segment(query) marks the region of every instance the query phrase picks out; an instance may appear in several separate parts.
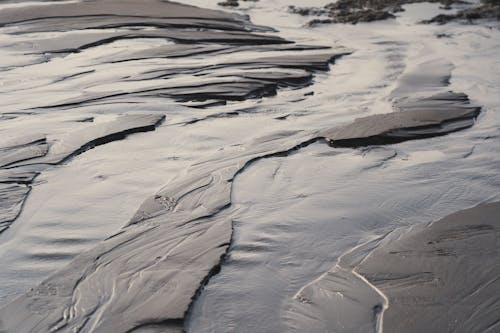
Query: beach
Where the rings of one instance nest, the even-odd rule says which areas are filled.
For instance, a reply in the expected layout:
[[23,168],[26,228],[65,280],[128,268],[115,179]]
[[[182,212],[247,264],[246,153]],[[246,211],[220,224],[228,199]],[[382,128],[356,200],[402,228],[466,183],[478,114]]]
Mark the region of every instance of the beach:
[[497,18],[469,15],[496,7],[495,3],[480,4],[409,2],[376,4],[372,9],[389,13],[375,16],[351,4],[348,23],[340,6],[324,1],[260,0],[221,5],[218,1],[103,0],[99,1],[9,1],[0,5],[0,212],[0,332],[119,332],[497,332],[499,327],[500,188],[499,165],[500,115],[500,32]]

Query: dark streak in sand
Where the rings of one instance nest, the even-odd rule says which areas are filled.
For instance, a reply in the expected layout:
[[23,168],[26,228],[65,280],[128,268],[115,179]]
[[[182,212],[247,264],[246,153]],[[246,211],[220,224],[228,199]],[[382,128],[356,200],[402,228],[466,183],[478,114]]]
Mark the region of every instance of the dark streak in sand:
[[[369,280],[386,294],[389,300],[389,306],[384,315],[384,332],[420,332],[426,330],[472,332],[494,332],[498,327],[500,300],[497,296],[500,285],[500,275],[498,243],[500,236],[500,202],[477,207],[453,214],[441,220],[405,233],[396,240],[390,241],[374,251],[358,269],[360,274],[370,276]],[[420,282],[417,280],[401,285],[398,278],[399,275],[418,276],[423,271],[427,271],[432,280]],[[394,277],[394,281],[386,283],[378,277],[382,276],[386,278]],[[404,322],[398,319],[403,315],[408,316]]]
[[[500,302],[497,291],[500,287],[500,273],[498,243],[500,236],[500,202],[478,206],[450,215],[438,221],[407,229],[399,229],[379,239],[357,248],[341,257],[337,266],[322,277],[304,288],[296,296],[296,300],[289,317],[313,314],[319,323],[330,322],[326,310],[334,306],[339,309],[357,309],[359,316],[355,318],[345,316],[329,328],[340,326],[348,328],[352,324],[376,327],[377,320],[380,327],[365,332],[493,332],[498,329]],[[371,303],[382,307],[380,317],[375,320],[368,315]],[[363,287],[357,283],[358,279],[364,280]],[[300,301],[305,298],[309,299],[307,303]],[[365,288],[365,294],[359,292]]]
[[69,133],[60,138],[58,142],[49,143],[44,135],[32,135],[18,138],[10,141],[0,147],[0,233],[6,230],[17,218],[21,212],[25,201],[31,190],[31,186],[37,175],[51,165],[62,164],[75,156],[95,147],[114,141],[123,139],[127,136],[134,133],[152,131],[164,120],[164,115],[124,115],[108,123],[92,125],[80,131]]
[[[200,78],[198,85],[172,86],[167,84],[151,89],[120,92],[110,92],[100,95],[84,96],[77,99],[40,107],[45,108],[74,107],[107,99],[120,98],[124,96],[169,98],[179,101],[204,101],[209,100],[234,101],[275,95],[279,87],[294,86],[304,86],[310,84],[314,71],[327,71],[331,62],[348,52],[336,50],[317,55],[310,52],[329,48],[320,46],[296,45],[292,42],[271,34],[262,34],[273,30],[251,24],[246,17],[159,0],[131,1],[102,0],[73,3],[59,3],[49,6],[29,6],[5,10],[0,13],[0,26],[18,26],[17,33],[61,31],[67,34],[35,41],[26,47],[26,51],[39,53],[51,57],[80,52],[122,40],[155,38],[173,41],[173,45],[160,46],[102,58],[102,63],[111,62],[138,61],[142,59],[187,57],[204,54],[211,55],[243,52],[247,51],[282,52],[283,56],[241,59],[237,61],[202,67],[165,69],[161,68],[124,80],[129,81],[151,80],[181,75],[209,74],[210,81],[205,82]],[[62,77],[61,81],[93,73],[89,71]],[[252,69],[270,68],[267,73],[253,73]],[[135,30],[109,30],[117,27]],[[293,69],[304,70],[299,76]],[[232,69],[230,78],[225,69]],[[227,82],[232,77],[234,82]]]

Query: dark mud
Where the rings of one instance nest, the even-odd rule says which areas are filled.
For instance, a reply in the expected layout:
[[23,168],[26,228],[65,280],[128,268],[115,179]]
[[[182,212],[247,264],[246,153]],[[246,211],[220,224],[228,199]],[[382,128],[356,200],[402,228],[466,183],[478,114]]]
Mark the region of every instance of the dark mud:
[[445,61],[437,60],[420,64],[414,71],[400,77],[399,84],[391,94],[395,112],[370,116],[356,119],[353,123],[340,128],[325,131],[324,135],[333,147],[358,147],[363,146],[392,144],[410,140],[421,139],[444,135],[473,126],[476,118],[481,111],[481,107],[472,104],[466,94],[447,91],[453,66]]
[[[499,219],[500,203],[494,203],[479,206],[450,215],[438,221],[408,229],[400,229],[357,248],[341,257],[336,267],[298,293],[293,310],[296,315],[312,315],[319,322],[332,323],[327,327],[363,327],[365,332],[420,332],[424,331],[461,332],[495,332],[498,328],[498,312],[500,305],[497,292],[500,287],[497,244],[500,233]],[[329,318],[327,310],[334,306],[345,311],[356,310],[361,316]]]
[[[500,301],[497,296],[500,285],[500,275],[498,241],[500,234],[500,203],[479,206],[453,214],[439,221],[401,233],[397,239],[390,237],[358,266],[357,271],[383,292],[389,300],[389,306],[384,312],[384,332],[420,332],[424,330],[468,332],[474,331],[493,332],[499,329],[498,315],[500,308]],[[404,323],[400,320],[402,315],[407,317]]]
[[450,92],[408,102],[396,104],[400,111],[392,113],[365,117],[356,119],[353,123],[342,128],[324,132],[330,143],[333,147],[358,147],[363,146],[393,144],[409,140],[429,138],[443,135],[467,128],[472,126],[481,109],[480,107],[471,105],[467,95]]

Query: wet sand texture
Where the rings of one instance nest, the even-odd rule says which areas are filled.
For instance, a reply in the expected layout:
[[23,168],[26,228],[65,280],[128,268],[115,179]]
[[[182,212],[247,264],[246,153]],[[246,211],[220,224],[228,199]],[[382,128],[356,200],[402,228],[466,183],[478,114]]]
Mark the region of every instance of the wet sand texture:
[[[214,65],[167,69],[160,69],[143,73],[136,76],[134,80],[138,81],[163,79],[178,75],[209,75],[206,83],[168,84],[155,88],[132,90],[110,94],[90,95],[83,98],[72,99],[59,104],[40,107],[44,109],[49,108],[65,108],[86,105],[97,102],[114,100],[125,97],[152,97],[169,98],[180,102],[229,101],[242,101],[248,99],[276,95],[278,88],[283,87],[303,87],[312,84],[314,71],[328,71],[331,63],[347,53],[342,51],[331,51],[323,54],[288,55],[280,57],[243,58],[235,62],[223,63]],[[305,49],[300,46],[299,50]]]
[[[353,124],[338,128],[319,129],[315,132],[293,131],[280,132],[236,147],[229,147],[192,166],[144,202],[127,226],[92,249],[79,255],[67,266],[24,295],[0,310],[0,331],[20,333],[29,332],[182,332],[185,320],[200,289],[216,273],[231,242],[233,208],[231,202],[232,182],[238,174],[260,159],[286,155],[314,142],[327,142],[331,145],[355,147],[373,144],[388,144],[400,141],[444,134],[471,126],[480,109],[471,105],[466,95],[446,92],[450,67],[442,62],[424,64],[408,77],[403,79],[390,97],[394,103],[393,113],[357,120]],[[180,74],[206,74],[211,80],[195,85],[160,86],[154,89],[119,92],[114,94],[90,95],[41,108],[70,108],[109,99],[121,99],[129,96],[170,98],[184,102],[222,102],[267,96],[275,93],[279,87],[310,84],[314,71],[328,70],[330,63],[345,52],[331,51],[314,54],[304,53],[309,47],[295,47],[279,37],[253,33],[264,29],[250,24],[242,17],[167,2],[148,0],[146,5],[133,0],[121,2],[106,0],[98,3],[91,1],[74,4],[59,4],[46,8],[29,7],[0,12],[0,23],[20,25],[25,31],[100,28],[110,25],[131,26],[141,22],[161,28],[153,33],[144,30],[136,34],[142,38],[156,36],[173,40],[175,45],[132,54],[138,58],[160,57],[166,52],[175,56],[188,56],[194,53],[238,52],[253,45],[282,52],[294,52],[283,56],[241,57],[241,61],[215,64],[204,66],[156,70],[138,74],[137,80],[155,79]],[[153,129],[162,120],[153,116],[137,116],[125,115],[108,125],[90,125],[89,130],[74,137],[70,135],[60,147],[52,146],[42,155],[21,161],[4,160],[22,170],[29,166],[63,163],[68,157],[99,143],[104,143],[133,129]],[[339,281],[358,284],[353,296],[367,299],[365,305],[349,304],[344,308],[347,314],[357,309],[363,314],[350,320],[353,327],[374,328],[383,311],[380,293],[366,285],[363,277],[351,277],[350,266],[341,266],[339,275],[324,283],[335,285]],[[86,36],[84,40],[62,37],[50,42],[53,53],[75,52],[118,39],[137,38],[126,34],[103,32]],[[226,81],[228,70],[241,79]],[[189,28],[211,27],[194,34]],[[194,45],[207,40],[216,45]],[[127,61],[124,56],[106,61]],[[303,311],[313,311],[316,318],[322,316],[315,309]],[[305,300],[314,297],[306,294]],[[424,78],[419,73],[429,73]]]
[[[497,291],[500,286],[500,275],[498,243],[500,235],[500,203],[482,205],[450,215],[438,221],[406,229],[400,229],[351,251],[340,258],[337,266],[320,278],[307,286],[296,295],[296,300],[290,316],[312,316],[311,327],[316,327],[320,323],[327,327],[366,328],[365,332],[496,332],[499,328],[498,315],[500,304]],[[341,316],[343,309],[357,311],[363,316]],[[333,318],[329,315],[333,309],[340,309]]]
[[[4,178],[0,184],[0,233],[6,230],[13,221],[17,218],[20,213],[25,199],[30,191],[30,187],[26,185],[16,183],[16,180],[10,177],[6,179]],[[25,181],[23,178],[23,182]]]
[[7,140],[0,148],[0,233],[6,229],[17,217],[21,211],[25,199],[30,191],[29,185],[38,174],[34,172],[21,171],[13,169],[6,169],[11,165],[20,162],[43,156],[48,152],[48,146],[45,136],[30,135],[32,136],[20,137],[13,140]]
[[[353,125],[317,133],[285,132],[250,142],[245,147],[223,150],[209,159],[192,166],[186,173],[173,180],[159,192],[145,201],[127,227],[95,248],[79,256],[64,269],[0,311],[0,327],[8,332],[48,331],[52,329],[67,332],[76,329],[95,332],[107,332],[111,329],[121,332],[135,332],[146,328],[153,332],[180,332],[198,290],[216,272],[231,241],[231,187],[235,176],[257,160],[277,156],[283,156],[326,137],[330,144],[343,140],[351,140],[351,147],[370,144],[375,132],[385,136],[388,123],[393,131],[425,126],[426,136],[445,134],[440,123],[455,120],[458,116],[471,120],[478,111],[475,107],[472,115],[467,102],[456,104],[454,94],[436,95],[441,90],[446,88],[447,82],[439,72],[424,79],[417,80],[420,84],[413,94],[433,94],[431,99],[411,100],[416,110],[397,111],[386,115],[373,116],[376,120],[382,118],[384,122],[373,122],[374,127]],[[380,294],[366,287],[363,277],[353,277],[349,270],[342,268],[341,275],[320,283],[334,284],[340,281],[359,284],[352,297],[367,299],[366,303],[345,306],[338,315],[360,310],[364,315],[350,317],[352,327],[374,327],[373,320],[381,314]],[[396,105],[404,99],[398,93],[405,90],[405,84],[416,81],[410,76],[402,79],[394,95]],[[443,63],[422,64],[416,73],[422,73],[429,66]],[[429,111],[419,110],[430,103],[437,109]],[[403,140],[420,138],[420,135],[402,135]],[[335,323],[327,321],[324,327],[335,327]],[[317,311],[308,309],[303,314],[313,311],[316,317],[320,316]],[[416,114],[422,117],[415,119],[411,116]],[[393,143],[389,140],[377,143]]]
[[[220,260],[229,245],[231,234],[230,210],[224,210],[230,203],[230,182],[241,166],[240,161],[264,154],[259,150],[216,163],[203,164],[190,170],[188,179],[180,179],[150,199],[139,212],[133,223],[116,235],[104,241],[97,247],[79,256],[67,267],[2,310],[0,316],[0,328],[9,332],[49,331],[56,328],[68,332],[76,328],[96,332],[129,332],[149,328],[153,332],[175,332],[182,331],[184,317],[197,290],[210,275],[215,273]],[[267,142],[260,142],[261,151],[270,151],[278,138],[269,138]]]
[[353,147],[396,143],[414,139],[420,139],[442,135],[463,129],[472,126],[480,111],[479,107],[470,106],[468,98],[462,94],[449,93],[445,95],[436,95],[414,102],[415,107],[404,106],[400,105],[402,111],[356,119],[353,123],[336,130],[326,132],[325,135],[333,147]]
[[[122,89],[110,92],[87,92],[83,88],[79,97],[54,103],[32,107],[41,112],[46,109],[70,109],[89,105],[133,98],[167,98],[186,103],[192,108],[206,108],[224,104],[228,102],[275,95],[280,87],[302,87],[312,84],[315,71],[328,71],[330,63],[349,52],[328,50],[328,47],[299,45],[267,33],[270,29],[253,25],[243,16],[158,0],[136,1],[103,0],[68,3],[54,3],[49,6],[35,5],[2,10],[0,14],[0,26],[16,26],[16,34],[36,32],[58,32],[51,39],[37,39],[19,46],[28,52],[38,54],[49,59],[83,51],[120,40],[135,38],[158,38],[174,42],[168,45],[124,52],[98,59],[102,63],[126,62],[139,59],[189,57],[200,55],[215,57],[220,54],[241,54],[237,61],[226,61],[205,65],[199,62],[197,66],[176,67],[162,66],[137,73],[135,77],[117,79],[123,82],[138,82],[150,80],[156,82],[164,81],[146,89]],[[10,168],[8,176],[0,173],[1,193],[5,197],[0,208],[0,225],[7,226],[19,215],[25,198],[29,191],[31,181],[15,180],[17,174],[28,172],[31,180],[47,165],[58,164],[94,146],[119,139],[130,133],[153,130],[158,116],[150,115],[125,115],[113,123],[91,126],[79,132],[63,136],[58,142],[48,144],[44,136],[35,139],[17,138],[19,142],[0,147],[0,168]],[[93,69],[60,78],[59,82],[70,79],[75,75],[82,76],[95,74]],[[273,56],[256,57],[244,52],[251,51],[273,52]],[[185,83],[172,82],[169,78],[184,76],[192,78]]]
[[21,211],[25,200],[29,194],[33,182],[36,176],[50,165],[56,165],[66,162],[71,158],[96,146],[123,139],[130,134],[154,130],[164,119],[164,115],[123,115],[112,121],[100,124],[91,123],[88,127],[79,131],[68,133],[60,138],[57,142],[47,142],[45,135],[31,135],[10,140],[0,148],[0,232],[4,231],[17,218]]
[[[499,277],[500,273],[498,243],[500,235],[500,202],[477,207],[453,214],[437,222],[409,231],[398,239],[378,247],[360,266],[358,271],[385,294],[389,300],[389,307],[384,313],[384,332],[419,332],[427,330],[441,331],[484,332],[494,332],[499,329],[498,316],[500,305],[498,294],[500,283]],[[405,321],[400,321],[403,316]]]
[[[159,0],[135,1],[106,0],[56,4],[49,6],[30,6],[2,11],[0,15],[0,26],[17,26],[17,33],[42,32],[66,32],[49,39],[36,40],[25,49],[49,57],[79,52],[121,40],[134,39],[160,39],[169,41],[175,44],[158,47],[152,47],[142,51],[132,51],[101,60],[105,62],[120,62],[140,59],[186,57],[203,54],[212,55],[242,52],[241,57],[235,62],[172,69],[160,68],[142,73],[126,81],[138,81],[163,79],[177,75],[197,75],[197,83],[171,85],[167,83],[156,88],[142,89],[103,94],[85,94],[81,97],[60,103],[40,106],[41,108],[70,107],[124,97],[148,97],[169,98],[180,101],[197,101],[216,100],[221,102],[231,100],[241,100],[275,95],[279,87],[290,86],[294,87],[310,85],[315,70],[328,70],[328,64],[347,52],[331,51],[323,55],[311,54],[307,51],[327,48],[319,46],[302,46],[269,33],[271,29],[253,25],[243,16]],[[284,56],[266,57],[255,59],[243,52],[248,51],[281,51]],[[266,73],[261,69],[270,69]]]
[[352,123],[340,128],[328,130],[323,133],[333,147],[355,147],[396,143],[414,139],[420,139],[443,135],[470,127],[474,124],[475,118],[479,115],[481,108],[472,104],[466,94],[453,92],[447,90],[452,69],[452,65],[440,59],[419,64],[417,68],[401,77],[398,85],[391,94],[395,112],[375,115],[357,119]]

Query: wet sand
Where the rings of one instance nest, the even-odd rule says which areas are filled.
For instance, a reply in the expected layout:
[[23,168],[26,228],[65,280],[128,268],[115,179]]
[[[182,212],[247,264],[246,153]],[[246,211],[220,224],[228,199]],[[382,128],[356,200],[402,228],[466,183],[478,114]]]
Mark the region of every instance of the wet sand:
[[[452,83],[454,64],[440,57],[417,63],[386,79],[384,112],[335,120],[335,109],[341,105],[322,100],[329,112],[300,125],[292,122],[302,114],[287,109],[315,96],[314,90],[323,75],[337,75],[337,62],[356,57],[356,50],[314,43],[310,45],[282,37],[273,29],[251,23],[245,16],[164,1],[107,1],[97,2],[64,2],[47,5],[27,5],[0,10],[0,24],[6,29],[15,29],[17,36],[36,36],[32,41],[11,44],[13,50],[35,56],[24,65],[5,68],[6,72],[77,57],[97,49],[148,41],[144,48],[125,47],[122,52],[98,53],[87,68],[73,68],[49,83],[48,98],[17,100],[15,85],[5,103],[10,111],[32,113],[37,116],[76,112],[73,121],[56,122],[55,128],[32,126],[34,134],[20,136],[9,130],[9,140],[0,146],[0,226],[14,247],[24,205],[37,178],[77,160],[132,134],[168,130],[169,144],[188,151],[192,142],[180,140],[192,129],[203,128],[193,140],[196,144],[192,156],[171,175],[167,184],[141,204],[136,213],[103,239],[68,255],[67,264],[25,293],[18,293],[0,311],[0,332],[155,332],[218,331],[215,327],[226,326],[225,315],[238,317],[230,310],[208,320],[202,307],[211,295],[239,289],[233,282],[226,289],[216,282],[234,268],[231,256],[241,250],[236,226],[254,204],[240,202],[234,191],[237,179],[263,163],[290,158],[321,145],[326,150],[319,154],[326,160],[338,154],[359,154],[376,164],[365,169],[380,169],[398,158],[399,143],[427,140],[474,128],[484,107],[480,101]],[[498,300],[492,296],[497,289],[498,273],[494,264],[498,259],[498,203],[463,211],[432,223],[415,213],[413,228],[396,228],[390,219],[382,229],[365,227],[366,218],[354,222],[344,237],[355,237],[345,245],[322,238],[338,256],[296,258],[315,262],[308,268],[283,268],[283,275],[300,273],[302,277],[271,298],[261,296],[262,308],[286,298],[286,307],[276,323],[235,321],[243,331],[370,331],[475,330],[496,330]],[[230,140],[214,140],[214,135],[231,134],[230,119],[262,112],[267,119],[244,121]],[[248,256],[272,249],[265,237],[246,246]],[[280,114],[272,115],[272,97],[296,93],[293,100],[286,100]],[[494,182],[479,196],[483,202],[497,188]],[[225,299],[226,306],[237,308],[243,302],[236,297]],[[44,94],[44,84],[27,84],[36,93]],[[37,252],[31,259],[41,263],[51,257]],[[237,272],[245,272],[253,265],[243,260]],[[25,118],[6,112],[5,122]],[[77,79],[79,90],[62,89]],[[160,164],[174,163],[180,157],[170,156]],[[179,107],[180,113],[192,110],[194,117],[175,114]],[[315,212],[307,207],[303,213],[315,219]],[[158,173],[154,183],[162,185],[164,176]],[[160,152],[173,149],[159,141]],[[367,229],[370,240],[356,237]],[[299,194],[294,199],[306,201],[308,194]],[[226,121],[218,128],[209,124],[217,121]],[[461,158],[473,156],[475,146]],[[259,260],[261,264],[274,259],[270,256]],[[122,72],[106,71],[116,65]],[[268,209],[262,216],[272,216],[273,209]],[[335,259],[337,263],[333,268],[325,266]],[[313,114],[320,108],[313,105],[309,111]],[[89,79],[96,77],[102,86]],[[277,167],[271,179],[280,173]],[[286,239],[286,229],[279,232]]]
[[[321,323],[325,329],[335,328],[348,330],[361,328],[368,332],[373,332],[470,331],[493,332],[498,329],[498,302],[497,291],[499,287],[498,248],[500,203],[492,203],[457,212],[438,221],[392,232],[385,236],[358,247],[343,255],[333,269],[301,290],[295,297],[296,302],[291,311],[293,316],[311,317],[305,322],[314,327]],[[332,309],[339,309],[335,316],[331,316]]]

